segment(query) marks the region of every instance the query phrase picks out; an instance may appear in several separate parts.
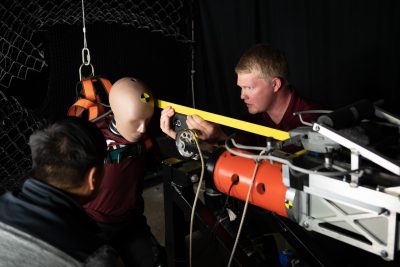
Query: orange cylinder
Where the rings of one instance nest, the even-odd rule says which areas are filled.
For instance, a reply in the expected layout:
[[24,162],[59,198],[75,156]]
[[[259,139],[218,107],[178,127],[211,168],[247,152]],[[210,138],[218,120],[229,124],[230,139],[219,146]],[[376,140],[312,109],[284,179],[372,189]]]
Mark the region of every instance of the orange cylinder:
[[[283,184],[282,173],[282,164],[274,162],[272,165],[270,161],[264,160],[260,164],[258,168],[251,193],[249,198],[249,202],[264,209],[275,212],[281,216],[288,217],[285,206],[285,198],[287,187]],[[214,183],[218,190],[229,195],[245,201],[250,186],[253,173],[256,165],[254,160],[234,155],[227,151],[224,151],[219,157],[215,165],[213,175]],[[243,153],[252,154],[251,153],[244,151],[240,151]],[[237,180],[239,180],[237,184],[231,185]]]

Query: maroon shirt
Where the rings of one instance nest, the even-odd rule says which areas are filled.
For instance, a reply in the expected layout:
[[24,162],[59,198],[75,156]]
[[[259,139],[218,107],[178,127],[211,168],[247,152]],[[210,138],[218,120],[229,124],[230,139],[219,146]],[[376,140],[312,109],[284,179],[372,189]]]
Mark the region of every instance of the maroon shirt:
[[[249,122],[276,129],[284,131],[288,131],[300,126],[304,126],[301,122],[298,116],[294,116],[293,113],[298,111],[302,111],[320,109],[320,106],[310,102],[304,99],[297,94],[295,90],[293,90],[289,104],[285,113],[282,119],[279,124],[275,124],[274,122],[266,112],[255,114],[249,114],[244,120]],[[237,143],[247,145],[266,146],[266,137],[258,135],[243,131],[239,131],[234,138]],[[305,114],[301,116],[304,120],[308,122],[315,121],[319,115],[313,114]]]
[[[99,223],[110,223],[125,222],[133,220],[136,214],[143,214],[143,200],[142,196],[143,188],[143,180],[145,175],[148,158],[148,153],[125,158],[118,162],[106,163],[104,176],[100,186],[98,194],[96,198],[84,205],[86,212]],[[109,119],[106,118],[96,123],[103,133],[107,142],[107,147],[108,151],[112,150],[131,143],[122,137],[111,132],[108,127]]]

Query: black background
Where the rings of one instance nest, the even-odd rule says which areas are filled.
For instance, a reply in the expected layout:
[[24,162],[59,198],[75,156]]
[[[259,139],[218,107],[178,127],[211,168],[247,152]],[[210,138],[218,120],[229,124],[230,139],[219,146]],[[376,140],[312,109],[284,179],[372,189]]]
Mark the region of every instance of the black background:
[[[242,53],[256,43],[269,43],[282,50],[288,59],[292,83],[301,95],[331,110],[365,98],[372,101],[385,100],[385,108],[397,114],[399,94],[398,86],[400,78],[399,50],[400,26],[400,2],[372,0],[364,1],[322,1],[212,0],[184,1],[188,5],[193,5],[193,14],[182,14],[188,19],[180,31],[191,39],[190,18],[194,18],[195,32],[195,108],[238,118],[246,110],[240,99],[240,91],[236,84],[235,65]],[[190,77],[191,71],[191,45],[165,36],[160,33],[114,24],[93,23],[87,22],[88,45],[96,75],[102,75],[114,82],[123,76],[134,76],[146,81],[159,99],[190,106],[192,102]],[[47,118],[56,118],[64,114],[75,99],[76,84],[79,80],[78,70],[81,63],[81,50],[83,46],[82,25],[57,25],[39,30],[34,38],[44,43],[47,66],[42,73],[30,72],[26,81],[14,79],[10,87],[5,90],[6,94],[13,95],[27,107],[36,110]],[[159,116],[157,112],[151,127],[160,135],[157,125]],[[187,7],[183,12],[189,12]]]

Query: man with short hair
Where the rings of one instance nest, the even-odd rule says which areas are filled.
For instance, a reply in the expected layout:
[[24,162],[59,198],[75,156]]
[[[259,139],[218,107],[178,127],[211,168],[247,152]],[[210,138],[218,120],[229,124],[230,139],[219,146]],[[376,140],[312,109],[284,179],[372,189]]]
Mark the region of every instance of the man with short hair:
[[[0,217],[1,229],[5,233],[13,233],[9,240],[2,239],[0,257],[2,261],[11,261],[16,265],[22,266],[26,264],[33,266],[39,266],[41,262],[44,266],[53,266],[59,262],[57,255],[68,261],[63,266],[74,266],[85,263],[96,253],[102,250],[102,256],[107,263],[100,261],[96,263],[114,265],[117,256],[113,250],[107,248],[99,237],[100,230],[94,220],[89,217],[81,206],[88,201],[95,195],[103,175],[103,162],[106,155],[106,142],[100,130],[92,123],[79,118],[70,117],[56,122],[44,129],[36,131],[30,136],[29,143],[32,154],[32,176],[25,181],[20,192],[8,192],[0,197]],[[37,246],[52,248],[53,255],[45,258],[27,252],[37,249]],[[21,242],[27,246],[25,251],[21,251]],[[20,236],[18,244],[12,237]],[[13,255],[6,255],[6,250]]]
[[[239,60],[235,68],[237,76],[237,84],[241,89],[240,96],[249,111],[243,120],[275,129],[287,131],[303,125],[298,116],[293,115],[294,112],[319,109],[318,105],[312,103],[299,96],[290,84],[288,64],[284,55],[281,51],[267,44],[257,44],[246,51]],[[243,230],[247,236],[262,236],[265,253],[262,257],[263,261],[261,265],[276,263],[278,254],[274,238],[270,233],[276,230],[264,226],[268,223],[259,219],[259,213],[270,214],[250,207]],[[209,122],[196,115],[189,115],[186,121],[188,128],[197,130],[198,138],[213,144],[225,142],[227,136],[218,124]],[[225,196],[221,197],[217,192],[208,188],[205,194],[206,203],[213,203],[210,207],[218,217],[226,218],[225,203]],[[243,131],[238,131],[234,137],[236,142],[243,145],[258,146],[266,147],[267,141],[265,136],[258,135]],[[167,107],[161,112],[160,123],[161,130],[169,136],[176,139],[176,132],[170,127],[170,122],[175,113],[172,107]],[[314,114],[304,114],[302,118],[306,121],[314,120],[318,117]],[[231,223],[226,220],[223,224],[228,225],[225,229],[237,228],[236,221]]]
[[[288,131],[302,125],[298,116],[294,116],[292,112],[319,109],[319,106],[310,102],[299,96],[290,84],[289,79],[289,75],[288,64],[284,55],[281,51],[268,44],[257,44],[245,52],[239,60],[235,68],[237,76],[237,84],[241,89],[241,98],[247,107],[249,113],[244,120],[253,123],[280,130]],[[214,142],[223,142],[227,137],[219,125],[208,122],[196,115],[189,115],[186,122],[189,128],[198,130],[199,139]],[[160,129],[169,136],[175,139],[176,134],[170,126],[170,122],[171,118],[174,114],[172,107],[167,107],[162,111],[160,119]],[[248,133],[240,130],[235,137],[236,141],[242,144],[255,145],[265,145],[265,137]],[[317,118],[312,114],[304,114],[303,117],[306,121]]]

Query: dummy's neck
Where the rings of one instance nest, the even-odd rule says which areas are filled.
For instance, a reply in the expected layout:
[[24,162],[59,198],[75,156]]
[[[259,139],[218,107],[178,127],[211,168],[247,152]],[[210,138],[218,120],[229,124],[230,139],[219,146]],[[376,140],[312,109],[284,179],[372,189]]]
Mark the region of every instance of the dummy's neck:
[[111,123],[109,125],[109,130],[114,134],[119,136],[121,135],[117,129],[116,127],[116,123],[114,118],[112,118]]

